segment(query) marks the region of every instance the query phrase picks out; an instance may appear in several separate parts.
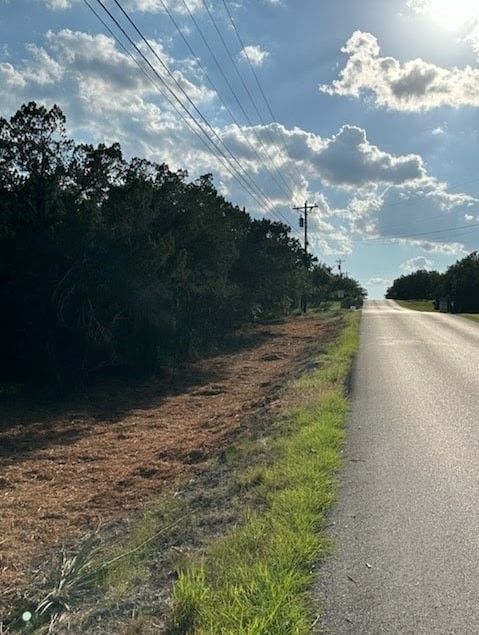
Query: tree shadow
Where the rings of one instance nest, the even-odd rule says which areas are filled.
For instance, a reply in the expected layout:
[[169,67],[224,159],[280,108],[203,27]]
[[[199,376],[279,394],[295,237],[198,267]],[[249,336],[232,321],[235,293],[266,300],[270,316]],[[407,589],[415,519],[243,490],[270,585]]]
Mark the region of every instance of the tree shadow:
[[134,411],[149,410],[160,407],[167,399],[175,396],[193,394],[207,396],[216,392],[224,381],[231,376],[230,356],[247,349],[253,349],[280,336],[267,327],[250,330],[246,329],[224,339],[219,347],[197,361],[162,368],[157,375],[145,380],[117,377],[98,380],[95,384],[74,390],[64,399],[45,398],[42,394],[26,397],[10,397],[0,402],[0,464],[12,464],[26,459],[32,453],[57,445],[70,446],[94,430],[95,434],[106,434],[110,426],[121,421]]

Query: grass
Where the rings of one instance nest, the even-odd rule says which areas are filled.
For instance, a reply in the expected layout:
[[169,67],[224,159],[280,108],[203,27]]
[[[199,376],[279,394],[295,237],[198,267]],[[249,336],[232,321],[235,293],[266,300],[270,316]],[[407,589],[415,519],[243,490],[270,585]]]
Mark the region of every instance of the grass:
[[[418,311],[423,311],[430,312],[434,311],[433,303],[429,300],[394,300],[402,307]],[[455,315],[477,322],[479,322],[479,314],[463,313],[459,313]]]
[[[17,618],[9,624],[8,633],[27,632],[40,635],[70,623],[80,632],[89,632],[100,618],[106,632],[146,635],[162,631],[156,622],[167,610],[168,589],[179,571],[173,595],[174,604],[169,629],[169,634],[203,633],[291,635],[310,632],[313,615],[309,608],[309,591],[316,562],[330,546],[322,531],[325,512],[333,499],[334,475],[340,464],[340,452],[344,435],[342,426],[348,405],[344,395],[344,383],[357,349],[359,314],[339,310],[329,311],[326,320],[344,320],[347,325],[338,340],[329,345],[318,342],[312,372],[308,372],[289,386],[287,395],[291,408],[289,412],[272,420],[259,420],[251,436],[240,438],[223,450],[209,468],[173,497],[165,496],[145,508],[129,525],[122,538],[97,536],[75,550],[61,553],[60,561],[46,562],[39,569],[41,580],[18,609]],[[26,610],[32,615],[27,623],[22,616]],[[201,561],[193,554],[205,553]],[[163,605],[158,606],[160,589]]]
[[274,462],[263,467],[255,465],[251,470],[251,482],[255,483],[257,504],[252,504],[247,512],[244,524],[212,544],[200,561],[190,561],[180,575],[173,592],[173,609],[168,635],[267,635],[299,635],[311,632],[314,618],[309,599],[316,561],[331,547],[324,530],[325,514],[334,497],[335,475],[341,463],[341,449],[344,437],[343,423],[349,406],[344,395],[344,385],[358,346],[358,315],[350,314],[345,318],[350,322],[337,342],[331,345],[321,357],[321,368],[297,381],[292,388],[294,401],[298,403],[284,418],[284,429],[288,434],[275,439],[273,450]]
[[[68,620],[68,616],[76,602],[82,599],[86,593],[95,586],[97,575],[96,555],[99,549],[99,540],[96,534],[92,534],[80,547],[75,553],[68,553],[66,549],[62,548],[55,554],[54,561],[47,569],[38,571],[38,586],[31,592],[27,593],[22,607],[5,632],[7,633],[28,632],[34,635],[44,635],[56,632],[61,632]],[[4,632],[0,622],[0,633]]]
[[432,312],[435,310],[433,305],[433,301],[429,300],[394,300],[401,306],[413,310],[427,312]]

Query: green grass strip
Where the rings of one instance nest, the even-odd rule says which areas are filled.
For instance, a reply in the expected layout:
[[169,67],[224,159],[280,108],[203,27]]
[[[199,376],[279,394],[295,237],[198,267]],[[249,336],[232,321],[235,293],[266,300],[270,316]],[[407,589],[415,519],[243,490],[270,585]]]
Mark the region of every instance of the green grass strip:
[[[428,300],[394,300],[402,307],[414,310],[419,311],[431,312],[435,310],[432,301]],[[479,322],[479,314],[465,313],[459,313],[454,314],[472,321]]]
[[325,513],[334,498],[335,475],[341,463],[341,449],[344,438],[343,425],[348,409],[343,387],[358,347],[359,319],[358,314],[345,314],[346,325],[340,336],[318,359],[318,369],[295,382],[291,389],[299,406],[286,416],[283,435],[275,441],[273,464],[252,467],[262,510],[252,508],[247,512],[244,524],[225,537],[214,542],[200,563],[192,563],[181,573],[174,589],[172,617],[168,633],[172,635],[194,634],[199,635],[299,635],[311,632],[313,618],[310,597],[315,565],[330,546],[324,530]]

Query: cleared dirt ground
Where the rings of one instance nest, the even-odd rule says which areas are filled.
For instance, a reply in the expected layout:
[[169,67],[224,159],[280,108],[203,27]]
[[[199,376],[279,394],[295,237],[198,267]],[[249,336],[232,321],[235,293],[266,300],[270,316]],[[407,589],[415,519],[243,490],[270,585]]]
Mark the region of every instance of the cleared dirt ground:
[[281,323],[245,329],[228,343],[227,351],[164,373],[154,380],[133,385],[119,380],[78,394],[61,404],[28,404],[11,401],[0,406],[0,618],[25,584],[31,561],[52,547],[97,528],[101,524],[126,515],[160,493],[172,491],[204,467],[206,460],[230,443],[234,436],[251,426],[259,410],[278,408],[280,391],[286,377],[301,370],[319,342],[328,341],[336,330],[334,321],[302,316]]

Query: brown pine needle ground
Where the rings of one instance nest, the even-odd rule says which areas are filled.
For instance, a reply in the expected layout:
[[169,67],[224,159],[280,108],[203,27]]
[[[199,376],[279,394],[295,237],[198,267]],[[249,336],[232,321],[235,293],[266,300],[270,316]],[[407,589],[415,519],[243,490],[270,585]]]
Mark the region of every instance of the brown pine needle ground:
[[53,546],[91,531],[102,524],[126,515],[160,493],[172,491],[204,467],[207,460],[227,445],[233,437],[253,424],[255,415],[265,407],[274,409],[278,392],[287,376],[300,370],[318,342],[329,340],[335,330],[335,322],[309,316],[292,319],[283,323],[252,327],[241,334],[241,345],[234,350],[189,364],[146,383],[131,385],[119,380],[71,398],[66,404],[36,406],[12,401],[0,406],[0,615],[4,614],[25,583],[31,562]]

